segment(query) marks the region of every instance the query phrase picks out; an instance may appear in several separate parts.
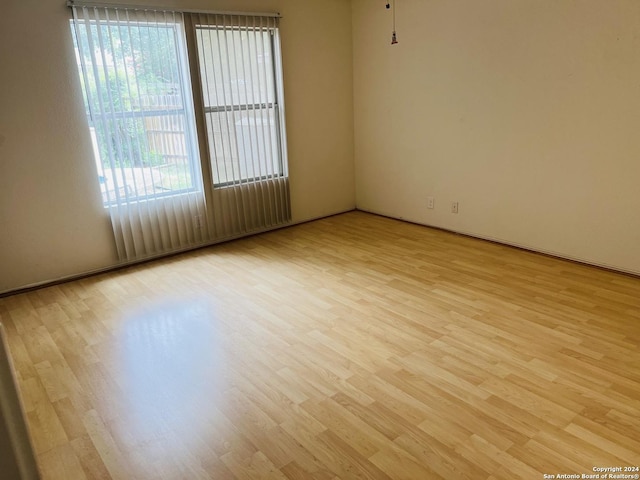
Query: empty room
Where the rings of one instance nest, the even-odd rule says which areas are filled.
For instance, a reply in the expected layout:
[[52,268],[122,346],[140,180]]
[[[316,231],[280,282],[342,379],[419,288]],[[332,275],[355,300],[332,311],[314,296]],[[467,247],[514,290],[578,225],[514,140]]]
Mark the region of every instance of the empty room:
[[362,479],[639,479],[640,466],[640,3],[635,0],[75,0],[3,0],[0,23],[0,480]]

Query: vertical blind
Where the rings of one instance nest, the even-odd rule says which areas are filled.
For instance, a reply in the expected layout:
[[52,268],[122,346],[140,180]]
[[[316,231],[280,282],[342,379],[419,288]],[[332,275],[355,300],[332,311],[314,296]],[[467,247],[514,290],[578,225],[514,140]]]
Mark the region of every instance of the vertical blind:
[[120,258],[125,262],[183,249],[290,222],[290,206],[285,137],[280,50],[277,19],[263,16],[219,15],[117,7],[73,6],[72,28],[90,132],[104,207],[109,213]]
[[214,186],[214,203],[213,208],[216,230],[230,235],[284,223],[290,220],[290,206],[284,124],[278,17],[207,14],[188,14],[195,40],[203,116],[205,120],[209,162]]

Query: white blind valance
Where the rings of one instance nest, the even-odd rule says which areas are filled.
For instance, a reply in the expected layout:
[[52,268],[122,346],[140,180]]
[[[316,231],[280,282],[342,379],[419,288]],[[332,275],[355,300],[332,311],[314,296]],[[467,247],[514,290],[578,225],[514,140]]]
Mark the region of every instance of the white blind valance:
[[181,9],[173,7],[165,7],[149,5],[122,4],[106,2],[97,2],[77,0],[67,0],[67,7],[91,7],[118,9],[122,10],[126,9],[132,11],[136,10],[143,11],[168,12],[198,14],[205,14],[248,17],[270,17],[281,18],[280,14],[276,12],[253,12],[231,11],[200,10],[198,9]]

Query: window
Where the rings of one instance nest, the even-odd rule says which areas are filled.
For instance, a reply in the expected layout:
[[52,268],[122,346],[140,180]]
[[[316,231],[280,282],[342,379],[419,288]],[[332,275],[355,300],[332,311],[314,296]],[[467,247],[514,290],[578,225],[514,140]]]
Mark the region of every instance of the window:
[[133,260],[189,247],[285,223],[291,220],[291,213],[287,167],[279,35],[277,15],[250,15],[176,12],[150,8],[102,6],[80,0],[69,0],[73,13],[71,23],[89,128],[103,203],[111,217],[118,253],[123,260]]
[[162,23],[142,20],[123,21],[117,11],[112,14],[106,9],[104,17],[87,22],[72,22],[77,57],[83,85],[85,102],[104,205],[137,201],[194,190],[202,190],[195,136],[195,119],[180,24],[171,17]]
[[280,130],[276,83],[276,66],[274,60],[275,45],[274,32],[267,28],[252,27],[228,29],[215,26],[196,25],[196,33],[203,97],[213,174],[217,185],[251,181],[283,175],[280,140]]

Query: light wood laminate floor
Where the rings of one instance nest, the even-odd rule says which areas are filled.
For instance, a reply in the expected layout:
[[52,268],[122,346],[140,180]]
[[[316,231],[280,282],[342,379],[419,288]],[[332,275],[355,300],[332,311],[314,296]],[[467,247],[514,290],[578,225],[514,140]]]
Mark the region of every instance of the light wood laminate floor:
[[354,212],[106,274],[0,299],[0,319],[5,326],[43,479],[355,479],[542,479],[544,474],[593,474],[593,468],[640,465],[640,279],[360,212]]

